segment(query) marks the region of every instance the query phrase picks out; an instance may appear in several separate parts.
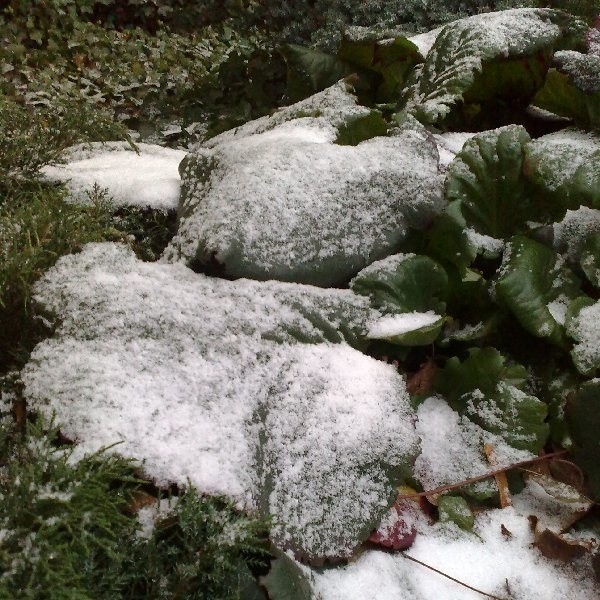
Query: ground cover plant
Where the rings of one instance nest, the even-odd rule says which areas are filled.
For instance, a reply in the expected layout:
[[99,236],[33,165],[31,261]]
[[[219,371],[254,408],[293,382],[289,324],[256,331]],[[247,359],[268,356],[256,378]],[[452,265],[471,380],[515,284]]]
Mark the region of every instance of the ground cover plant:
[[[2,78],[0,185],[0,361],[3,378],[0,432],[0,597],[321,598],[472,598],[594,597],[599,578],[600,262],[600,43],[594,2],[496,12],[510,4],[450,3],[445,10],[419,3],[337,3],[325,10],[317,3],[214,3],[189,7],[183,2],[86,2],[9,3],[2,16]],[[83,194],[44,176],[46,164],[66,160],[70,169],[84,168],[64,149],[78,143],[122,140],[132,154],[139,139],[191,150],[182,163],[178,214],[110,196],[122,174],[106,160],[106,189],[94,184]],[[407,35],[448,22],[446,26],[423,36]],[[222,89],[234,78],[237,84],[226,100]]]

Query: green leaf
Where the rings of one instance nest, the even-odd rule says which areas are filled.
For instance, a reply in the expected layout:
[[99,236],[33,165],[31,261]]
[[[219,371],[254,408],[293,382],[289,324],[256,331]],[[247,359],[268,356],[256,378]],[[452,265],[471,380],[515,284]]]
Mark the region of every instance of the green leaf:
[[[559,70],[551,69],[548,73],[544,86],[538,92],[533,100],[532,104],[555,114],[572,119],[576,125],[585,129],[600,129],[600,90],[593,92],[586,92],[575,85],[569,76]],[[595,63],[594,67],[600,70],[600,57],[592,57]],[[574,52],[571,54],[580,54]]]
[[506,110],[511,106],[526,107],[543,81],[555,48],[582,45],[585,25],[563,12],[546,9],[520,9],[478,15],[450,23],[441,31],[427,57],[419,80],[409,101],[409,109],[425,124],[453,124],[486,121],[491,111]]
[[597,232],[590,235],[586,240],[580,260],[580,265],[585,274],[588,279],[596,288],[600,288],[600,232]]
[[537,454],[543,447],[549,434],[549,426],[545,421],[547,414],[547,405],[535,397],[527,394],[516,387],[501,381],[496,387],[493,397],[481,398],[476,393],[471,396],[471,401],[464,412],[469,419],[487,430],[502,437],[510,446],[523,450],[527,450]]
[[573,453],[575,460],[584,471],[588,479],[588,483],[596,501],[600,501],[600,437],[599,433],[600,429],[600,383],[596,380],[584,384],[572,401],[568,403],[566,414],[569,429],[574,445]]
[[287,44],[282,51],[287,64],[288,87],[287,92],[289,99],[293,102],[301,100],[327,88],[353,72],[351,67],[337,58],[321,51],[292,44]]
[[[370,328],[367,334],[368,339],[382,340],[399,346],[425,346],[434,342],[439,335],[446,319],[431,312],[426,313],[404,313],[396,315],[386,316],[370,324]],[[425,325],[419,325],[419,321],[426,321]],[[410,322],[414,323],[411,328]]]
[[439,518],[440,522],[453,522],[461,529],[469,531],[473,529],[474,523],[474,516],[467,502],[463,497],[457,496],[444,495],[440,499],[438,504]]
[[564,313],[570,301],[579,295],[579,280],[565,264],[561,256],[542,244],[523,236],[514,236],[506,246],[502,264],[495,286],[497,298],[517,319],[523,328],[536,337],[545,338],[559,346],[565,345],[564,330],[560,313]]
[[502,437],[512,447],[537,453],[544,445],[550,429],[545,422],[547,411],[545,403],[521,390],[526,378],[526,371],[521,365],[506,364],[505,359],[495,348],[469,349],[469,357],[461,363],[457,357],[450,358],[443,369],[437,371],[433,388],[444,395],[452,408],[483,428]]
[[538,217],[538,209],[533,202],[531,196],[532,189],[522,174],[524,148],[531,138],[522,126],[511,125],[479,134],[468,140],[448,168],[445,185],[448,202],[460,202],[461,211],[467,225],[479,233],[494,238],[505,238],[525,229],[527,221]]
[[448,283],[447,274],[441,265],[429,257],[409,254],[398,254],[376,262],[364,269],[351,281],[350,286],[355,293],[368,296],[373,306],[388,312],[422,312],[433,311],[438,314],[444,314]]
[[456,266],[463,276],[467,269],[475,259],[477,255],[476,249],[470,242],[465,229],[465,222],[460,211],[460,200],[449,204],[444,212],[436,217],[426,235],[426,252],[437,260],[450,263]]
[[575,300],[570,306],[567,314],[566,325],[566,332],[576,342],[571,351],[571,356],[574,364],[578,371],[585,375],[593,375],[600,366],[600,301],[595,301],[588,297],[583,296]]
[[[384,34],[358,28],[351,28],[352,35],[345,34],[337,54],[338,58],[348,63],[376,73],[380,75],[380,82],[375,93],[375,101],[380,102],[399,102],[404,85],[416,65],[424,60],[419,52],[417,46],[406,38],[401,36],[392,39]],[[360,29],[360,35],[355,34]]]
[[588,133],[575,129],[567,129],[538,138],[530,142],[525,149],[524,174],[534,184],[539,201],[552,204],[564,211],[584,206],[600,208],[600,134]]
[[517,388],[522,386],[526,378],[525,369],[519,365],[506,365],[505,359],[497,349],[491,347],[481,348],[473,348],[469,350],[469,357],[462,362],[456,357],[450,358],[446,363],[445,367],[437,371],[434,384],[434,389],[442,394],[455,411],[462,412],[466,406],[465,397],[475,390],[479,390],[484,395],[490,396],[495,395],[498,381],[506,381]]
[[285,553],[275,548],[274,553],[277,557],[272,563],[271,569],[267,575],[261,579],[262,585],[266,588],[271,600],[311,600],[313,596],[311,591],[310,578],[307,574],[308,570],[304,571],[299,564]]
[[386,136],[388,129],[387,124],[379,111],[373,110],[367,115],[355,117],[346,121],[342,125],[338,127],[338,136],[335,142],[340,145],[347,145],[356,146],[361,142],[379,136]]

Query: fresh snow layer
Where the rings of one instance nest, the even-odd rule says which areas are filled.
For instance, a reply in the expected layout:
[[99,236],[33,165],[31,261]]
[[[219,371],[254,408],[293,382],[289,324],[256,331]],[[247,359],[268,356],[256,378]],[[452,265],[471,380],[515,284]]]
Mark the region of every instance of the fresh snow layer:
[[578,314],[568,322],[567,333],[577,341],[572,350],[572,356],[575,364],[580,371],[584,373],[593,373],[600,365],[600,301],[597,301],[595,304],[582,308]]
[[426,57],[436,40],[438,35],[444,27],[440,27],[435,29],[419,34],[412,36],[407,39],[416,45],[419,51],[423,57]]
[[102,191],[106,191],[111,202],[117,207],[132,207],[151,208],[164,211],[177,209],[180,189],[179,164],[186,155],[184,151],[165,148],[155,145],[137,143],[138,154],[125,142],[100,142],[79,145],[67,151],[65,155],[66,163],[44,167],[41,172],[48,180],[66,183],[71,201],[75,203],[88,204],[95,186]]
[[561,252],[565,252],[570,261],[578,261],[580,257],[585,243],[588,236],[593,233],[600,232],[600,210],[582,206],[576,210],[567,210],[565,217],[561,222],[554,224],[553,228],[554,232],[554,246],[557,251]]
[[433,136],[437,145],[440,158],[440,169],[446,170],[449,164],[453,161],[455,157],[462,149],[466,141],[472,138],[477,133],[469,132],[447,132],[449,133],[435,134]]
[[432,310],[427,312],[412,312],[393,315],[383,316],[368,323],[368,330],[367,337],[371,339],[386,339],[429,326],[439,321],[442,317],[436,314]]
[[[414,545],[405,553],[479,590],[507,600],[528,600],[547,599],[590,600],[598,597],[589,563],[581,560],[571,566],[544,558],[533,545],[534,539],[529,520],[512,508],[487,510],[477,515],[473,533],[462,531],[453,524],[438,523],[432,526],[420,526]],[[326,600],[480,600],[483,596],[405,558],[403,553],[388,553],[377,551],[368,551],[346,567],[320,572],[305,570],[316,598]],[[508,533],[503,535],[502,525]]]
[[36,303],[59,323],[55,336],[38,344],[22,374],[29,406],[48,415],[55,413],[65,435],[78,441],[77,453],[92,452],[118,442],[112,451],[142,461],[145,472],[159,483],[191,484],[203,493],[228,495],[247,508],[274,515],[273,537],[278,544],[314,556],[346,555],[372,530],[386,510],[393,490],[390,478],[416,453],[417,439],[404,381],[393,367],[365,356],[345,343],[360,345],[365,322],[372,316],[367,300],[347,290],[325,290],[302,285],[241,280],[234,282],[197,275],[182,265],[140,262],[128,248],[117,244],[90,244],[80,254],[63,257],[36,286]]
[[[448,484],[452,484],[485,474],[490,471],[491,467],[483,452],[484,443],[493,445],[496,461],[495,468],[521,461],[533,457],[530,453],[512,448],[499,436],[484,430],[464,416],[459,416],[442,398],[432,397],[425,400],[418,408],[416,429],[421,441],[421,452],[417,458],[414,467],[414,476],[426,490],[431,490]],[[495,484],[490,479],[470,485],[468,489],[474,494],[488,496],[496,490]]]
[[[330,117],[305,116],[270,127],[267,120],[210,141],[211,147],[200,148],[186,158],[181,168],[183,182],[178,233],[165,252],[165,260],[222,264],[228,275],[333,286],[344,282],[368,264],[391,253],[411,227],[423,227],[442,206],[442,179],[438,170],[438,151],[431,137],[419,123],[411,119],[389,136],[370,139],[353,146],[336,144],[338,116]],[[346,118],[353,117],[357,107],[350,105]]]

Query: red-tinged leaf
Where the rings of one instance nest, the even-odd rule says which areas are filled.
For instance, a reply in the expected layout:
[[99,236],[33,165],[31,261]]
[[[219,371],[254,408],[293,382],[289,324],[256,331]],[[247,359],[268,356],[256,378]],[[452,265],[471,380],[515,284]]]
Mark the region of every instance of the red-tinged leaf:
[[[403,550],[409,548],[413,543],[417,534],[417,530],[416,525],[420,519],[424,519],[424,511],[420,501],[417,499],[399,499],[390,509],[377,529],[369,536],[368,541],[388,549],[397,550]],[[403,487],[399,489],[401,495],[415,492],[409,488]]]

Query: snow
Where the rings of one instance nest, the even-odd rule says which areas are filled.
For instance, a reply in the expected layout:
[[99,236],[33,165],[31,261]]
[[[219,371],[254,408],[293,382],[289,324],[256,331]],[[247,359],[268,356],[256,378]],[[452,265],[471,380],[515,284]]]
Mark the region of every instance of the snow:
[[151,208],[165,211],[177,209],[180,189],[179,163],[185,156],[186,152],[138,142],[139,155],[125,142],[100,142],[75,146],[65,152],[65,164],[43,166],[42,173],[48,180],[66,183],[71,203],[90,204],[90,195],[96,186],[102,191],[106,191],[111,202],[118,207],[130,207]]
[[565,324],[568,307],[571,300],[567,296],[562,295],[557,298],[546,305],[552,317],[555,321],[561,325]]
[[[465,417],[460,417],[442,398],[432,397],[425,400],[418,408],[416,429],[421,441],[421,452],[415,461],[414,474],[425,490],[432,490],[444,485],[453,484],[490,472],[492,468],[486,459],[482,449],[485,443],[492,444],[497,461],[494,468],[532,458],[530,453],[512,448],[500,437],[483,429]],[[475,494],[492,495],[496,489],[494,480],[485,480],[466,487]]]
[[[473,533],[463,531],[451,523],[438,523],[432,526],[421,526],[414,545],[405,553],[471,586],[500,598],[515,600],[531,600],[539,598],[563,598],[571,600],[588,600],[598,597],[589,563],[583,560],[571,566],[545,559],[532,544],[534,540],[528,519],[510,508],[488,510],[477,515]],[[388,553],[377,551],[367,551],[347,567],[311,573],[313,593],[321,600],[480,600],[481,595],[405,558],[404,553]],[[510,535],[502,534],[503,525]]]
[[76,441],[76,456],[118,443],[111,451],[141,461],[146,475],[161,484],[192,484],[202,493],[231,496],[240,506],[274,514],[273,539],[296,550],[327,556],[348,554],[368,527],[385,513],[392,489],[388,476],[414,454],[418,443],[404,380],[393,367],[365,356],[345,343],[361,346],[365,322],[373,316],[366,299],[346,290],[329,290],[279,282],[230,281],[198,275],[180,264],[142,263],[126,246],[108,243],[86,245],[80,254],[62,257],[36,286],[35,302],[58,323],[54,337],[38,344],[22,374],[28,405],[46,415],[55,414],[65,436]]
[[492,256],[498,256],[502,253],[504,246],[504,240],[491,237],[480,233],[471,228],[467,228],[466,231],[467,238],[470,244],[475,248],[478,253],[485,252]]
[[557,132],[546,135],[531,141],[527,146],[527,160],[533,162],[536,172],[536,179],[544,182],[544,186],[551,191],[557,190],[564,184],[568,185],[578,169],[587,162],[590,162],[593,156],[600,151],[600,137],[596,134],[582,131],[577,129],[568,128]]
[[182,166],[183,188],[178,232],[165,252],[164,260],[222,264],[229,276],[290,281],[326,286],[341,285],[368,264],[391,253],[412,227],[423,228],[443,206],[442,178],[438,171],[438,152],[427,131],[413,119],[389,136],[372,138],[354,146],[336,145],[337,129],[322,118],[305,117],[283,123],[261,133],[225,136],[211,148],[201,148],[187,157]]
[[594,94],[600,92],[600,56],[596,55],[582,53],[570,50],[563,50],[555,53],[554,60],[558,68],[561,72],[566,74],[576,87],[587,94]]
[[600,232],[600,210],[590,208],[585,206],[581,206],[576,210],[567,210],[566,214],[561,222],[554,224],[554,247],[557,251],[564,252],[569,260],[574,261],[578,260],[582,252],[587,237],[591,234],[596,232]]
[[174,510],[178,502],[179,498],[175,496],[174,497],[157,499],[155,503],[140,508],[137,513],[137,517],[141,528],[138,532],[138,537],[145,539],[151,539],[156,523],[161,519]]
[[582,308],[577,316],[570,320],[567,329],[568,334],[577,341],[572,350],[572,357],[577,367],[580,371],[585,373],[594,371],[600,364],[600,301],[598,301],[590,306]]
[[432,311],[422,312],[413,312],[384,316],[372,321],[367,324],[368,328],[367,338],[371,339],[386,339],[429,326],[439,321],[442,317],[436,314]]
[[419,34],[412,36],[407,39],[416,45],[419,51],[423,57],[426,57],[430,50],[434,44],[437,37],[443,28],[444,27],[438,27],[438,28]]
[[446,132],[448,133],[436,134],[433,135],[437,145],[440,157],[440,168],[444,171],[462,149],[466,141],[472,138],[477,133],[469,132]]

